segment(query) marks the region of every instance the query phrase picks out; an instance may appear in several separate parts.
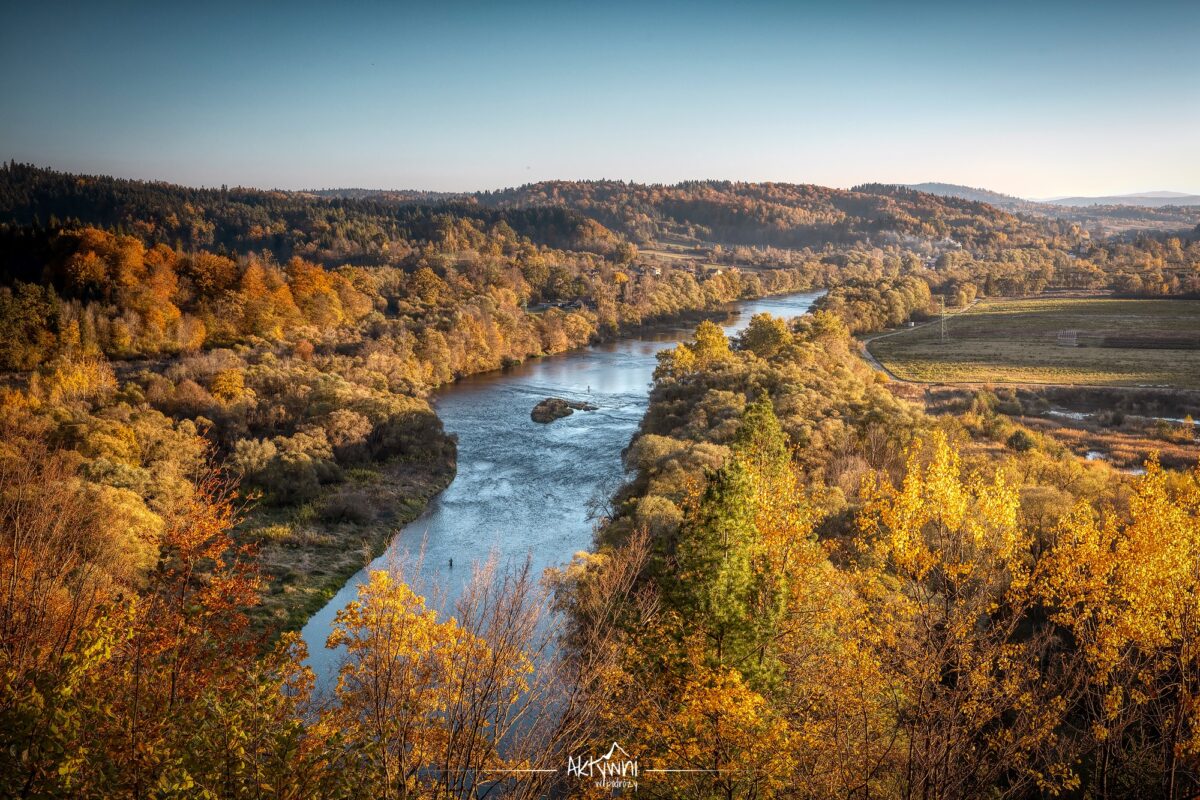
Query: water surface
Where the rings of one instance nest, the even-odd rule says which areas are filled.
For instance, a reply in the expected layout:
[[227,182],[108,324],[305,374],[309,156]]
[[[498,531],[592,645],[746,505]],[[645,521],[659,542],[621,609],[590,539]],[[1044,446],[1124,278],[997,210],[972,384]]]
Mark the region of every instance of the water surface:
[[[435,394],[434,405],[447,431],[458,435],[457,475],[448,488],[432,501],[424,514],[401,530],[385,554],[353,577],[327,605],[311,617],[302,632],[320,683],[328,685],[339,656],[323,647],[335,614],[354,598],[369,569],[378,569],[423,549],[419,570],[423,582],[439,582],[451,600],[470,576],[472,562],[485,560],[494,552],[502,562],[514,563],[531,556],[536,575],[548,567],[561,565],[592,544],[592,523],[588,516],[589,500],[611,494],[625,475],[621,455],[645,413],[657,352],[691,336],[695,324],[649,330],[607,343],[460,380]],[[806,313],[821,292],[777,296],[735,304],[722,324],[729,335],[741,331],[753,314],[764,312],[788,318]],[[578,412],[549,424],[534,423],[529,416],[534,405],[549,395],[598,405],[598,411]]]

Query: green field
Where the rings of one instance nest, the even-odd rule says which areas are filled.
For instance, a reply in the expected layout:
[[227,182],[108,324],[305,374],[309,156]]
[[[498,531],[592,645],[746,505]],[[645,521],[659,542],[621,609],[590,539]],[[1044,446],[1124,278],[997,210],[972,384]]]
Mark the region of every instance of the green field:
[[1096,298],[1044,298],[983,301],[970,310],[946,319],[946,342],[942,342],[938,323],[879,337],[869,343],[869,351],[899,379],[929,382],[997,382],[1131,386],[1144,385],[1200,388],[1200,300],[1139,300]]

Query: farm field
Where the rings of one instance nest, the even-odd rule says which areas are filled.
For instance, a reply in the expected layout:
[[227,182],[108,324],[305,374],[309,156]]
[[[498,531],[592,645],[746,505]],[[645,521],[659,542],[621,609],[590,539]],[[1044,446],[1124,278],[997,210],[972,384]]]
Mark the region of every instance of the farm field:
[[1200,301],[1182,300],[1086,298],[987,299],[966,312],[946,318],[946,342],[941,341],[937,323],[876,338],[867,345],[872,355],[899,379],[926,382],[971,382],[1153,386],[1200,388]]

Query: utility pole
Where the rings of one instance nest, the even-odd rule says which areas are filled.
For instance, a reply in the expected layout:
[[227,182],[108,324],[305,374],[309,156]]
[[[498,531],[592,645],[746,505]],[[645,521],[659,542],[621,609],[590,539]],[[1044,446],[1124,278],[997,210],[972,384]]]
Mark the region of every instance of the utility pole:
[[940,327],[941,341],[944,345],[945,339],[945,323],[946,319],[945,304],[945,298],[944,295],[940,297],[941,305]]

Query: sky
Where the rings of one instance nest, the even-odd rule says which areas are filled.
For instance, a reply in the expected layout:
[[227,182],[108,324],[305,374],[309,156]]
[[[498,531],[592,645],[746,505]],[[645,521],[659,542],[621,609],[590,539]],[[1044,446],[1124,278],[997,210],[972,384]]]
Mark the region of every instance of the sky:
[[545,179],[620,179],[659,183],[691,179],[772,180],[848,187],[861,182],[952,182],[1033,198],[1165,190],[1200,192],[1200,1],[938,2],[611,2],[604,0],[501,3],[307,2],[0,2],[0,157],[65,170],[210,186],[223,184],[283,189],[353,187],[461,191],[507,187]]

